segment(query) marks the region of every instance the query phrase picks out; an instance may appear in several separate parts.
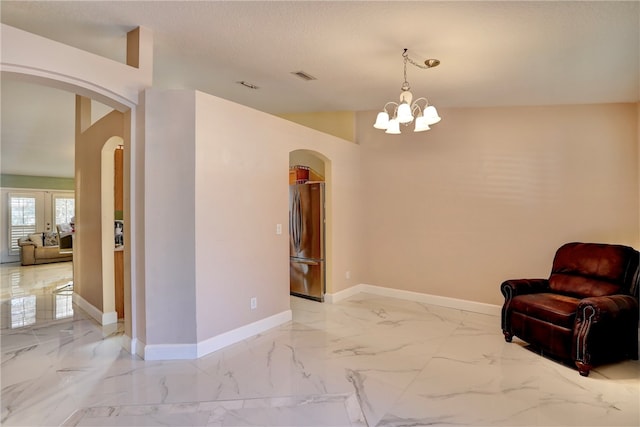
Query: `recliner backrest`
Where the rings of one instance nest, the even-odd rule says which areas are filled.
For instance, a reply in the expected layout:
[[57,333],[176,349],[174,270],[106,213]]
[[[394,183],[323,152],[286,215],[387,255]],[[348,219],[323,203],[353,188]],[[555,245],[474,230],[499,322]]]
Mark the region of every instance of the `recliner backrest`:
[[638,288],[638,276],[639,252],[630,247],[621,245],[573,242],[564,245],[558,249],[554,258],[552,270],[549,280],[549,284],[552,291],[581,298],[620,294],[629,294],[637,296]]

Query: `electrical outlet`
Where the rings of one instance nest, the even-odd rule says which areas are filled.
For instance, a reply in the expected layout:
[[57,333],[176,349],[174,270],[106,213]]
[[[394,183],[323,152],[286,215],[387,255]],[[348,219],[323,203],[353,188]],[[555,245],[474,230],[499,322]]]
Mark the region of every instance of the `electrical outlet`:
[[350,271],[346,271],[345,276],[346,279],[350,279],[351,278],[351,274]]
[[282,233],[282,224],[276,224],[276,233],[277,235],[281,235]]
[[257,299],[256,297],[252,297],[250,301],[250,306],[251,310],[253,310],[257,308]]

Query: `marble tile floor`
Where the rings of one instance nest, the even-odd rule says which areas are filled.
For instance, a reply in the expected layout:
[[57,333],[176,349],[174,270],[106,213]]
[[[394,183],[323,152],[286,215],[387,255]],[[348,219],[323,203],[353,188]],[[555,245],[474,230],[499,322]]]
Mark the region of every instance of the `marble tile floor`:
[[585,379],[570,367],[531,352],[523,341],[504,342],[498,317],[419,303],[360,293],[337,304],[323,304],[292,297],[293,321],[197,360],[173,361],[143,361],[121,349],[121,327],[102,327],[73,305],[71,318],[58,315],[58,305],[66,307],[61,296],[69,293],[63,266],[16,267],[2,265],[1,390],[1,425],[145,426],[158,425],[191,426],[424,426],[429,425],[584,426],[640,425],[640,362],[630,361],[599,367]]

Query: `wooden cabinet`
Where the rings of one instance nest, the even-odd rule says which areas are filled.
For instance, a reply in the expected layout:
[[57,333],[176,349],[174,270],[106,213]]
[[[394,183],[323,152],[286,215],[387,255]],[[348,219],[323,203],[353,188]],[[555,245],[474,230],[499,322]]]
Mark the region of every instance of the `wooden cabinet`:
[[309,181],[324,181],[324,177],[309,167],[300,165],[296,165],[289,168],[289,185],[299,183],[303,183]]
[[309,180],[310,174],[310,168],[303,166],[294,166],[289,169],[289,184],[303,183]]
[[114,183],[114,208],[116,216],[116,219],[122,219],[123,203],[123,156],[124,150],[121,148],[117,148],[114,153],[114,164],[115,168]]
[[115,250],[114,253],[114,264],[115,304],[115,308],[119,319],[124,317],[124,256],[123,258],[124,250]]
[[[124,318],[124,252],[122,246],[114,251],[114,274],[115,296],[115,308],[119,319]],[[124,150],[120,148],[115,150],[114,157],[115,174],[114,177],[114,215],[116,219],[123,219],[123,156]]]

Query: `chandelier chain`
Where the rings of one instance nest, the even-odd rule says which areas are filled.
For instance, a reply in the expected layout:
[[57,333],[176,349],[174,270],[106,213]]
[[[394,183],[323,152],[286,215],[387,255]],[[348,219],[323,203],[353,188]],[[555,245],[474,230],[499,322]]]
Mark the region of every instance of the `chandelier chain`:
[[403,87],[405,87],[405,85],[408,89],[409,84],[407,80],[407,62],[408,58],[409,57],[405,56],[404,61],[404,82]]
[[427,69],[431,68],[431,66],[421,64],[416,62],[410,58],[408,56],[408,52],[407,54],[408,49],[405,48],[403,53],[402,56],[404,57],[405,67],[405,81],[406,79],[406,63],[407,61],[418,68]]

